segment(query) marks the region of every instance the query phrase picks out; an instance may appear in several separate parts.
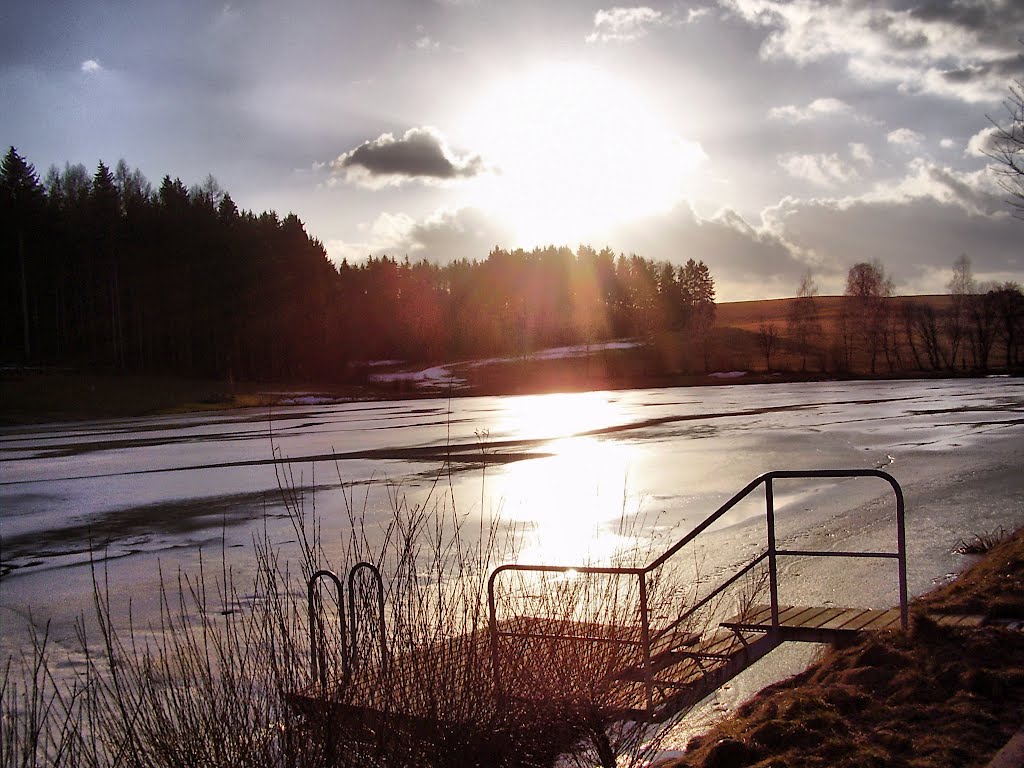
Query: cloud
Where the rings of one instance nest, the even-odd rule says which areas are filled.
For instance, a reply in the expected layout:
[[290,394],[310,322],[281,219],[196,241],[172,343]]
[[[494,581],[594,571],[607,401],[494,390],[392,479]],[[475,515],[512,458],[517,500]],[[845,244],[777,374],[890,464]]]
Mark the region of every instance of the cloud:
[[682,203],[667,212],[655,215],[624,225],[611,234],[611,244],[627,252],[635,252],[647,258],[680,264],[691,258],[704,261],[710,268],[715,279],[718,299],[722,301],[734,301],[770,296],[792,295],[802,273],[807,267],[800,254],[775,233],[752,225],[732,209],[724,209],[708,218],[699,216],[688,203]]
[[907,128],[899,128],[888,133],[886,137],[888,143],[908,148],[912,148],[917,146],[923,141],[924,136],[918,132]]
[[409,181],[440,182],[475,176],[483,171],[483,161],[478,155],[458,157],[451,151],[441,133],[432,127],[411,128],[400,138],[396,139],[392,133],[386,133],[351,150],[342,154],[330,163],[332,172],[343,177],[349,182],[372,188],[400,185]]
[[997,138],[999,135],[999,128],[994,125],[990,125],[976,133],[969,139],[965,153],[966,155],[976,157],[985,157],[998,148],[997,143]]
[[430,53],[438,51],[441,47],[439,42],[428,35],[422,25],[418,25],[416,30],[418,35],[414,42],[414,48],[418,51],[426,53]]
[[92,73],[100,72],[104,70],[103,66],[95,59],[87,59],[80,64],[80,71],[87,74]]
[[585,38],[588,43],[617,41],[621,42],[633,40],[645,36],[649,27],[663,22],[665,18],[661,12],[646,6],[628,8],[616,7],[606,10],[599,10],[595,13],[593,31]]
[[952,149],[955,145],[955,141],[951,138],[943,138],[940,142],[940,146],[944,149]]
[[984,172],[962,173],[920,159],[910,162],[905,176],[859,197],[806,199],[787,198],[763,213],[764,226],[811,262],[817,263],[824,293],[841,291],[844,272],[867,254],[880,259],[895,279],[898,293],[943,293],[950,263],[963,252],[972,257],[979,281],[1018,279],[1024,268],[1019,252],[1020,220],[1015,220],[999,195],[990,174]]
[[795,295],[802,272],[811,268],[824,294],[841,293],[848,268],[864,258],[879,258],[894,277],[898,293],[943,293],[951,264],[962,252],[971,256],[979,282],[1021,280],[1024,268],[1019,246],[1022,222],[1014,218],[991,174],[984,171],[961,172],[921,159],[913,160],[901,176],[858,196],[789,197],[763,211],[758,222],[746,219],[728,208],[709,218],[699,217],[688,204],[625,226],[613,233],[612,245],[655,259],[666,259],[677,263],[691,257],[705,260],[715,277],[720,300],[727,301]]
[[831,154],[794,154],[785,156],[779,159],[779,163],[791,176],[805,180],[822,187],[829,187],[858,178],[858,172],[854,167],[839,157],[835,152]]
[[805,122],[827,117],[848,115],[853,112],[853,108],[844,101],[834,98],[818,98],[801,108],[795,105],[789,105],[772,108],[769,112],[769,118],[794,123]]
[[933,0],[845,0],[841,3],[818,0],[718,0],[748,23],[768,29],[760,54],[767,59],[788,59],[802,64],[834,57],[845,58],[849,72],[862,81],[895,83],[905,92],[928,92],[968,102],[990,102],[1005,90],[1007,79],[1024,71],[1019,56],[1018,30],[1024,25],[1024,4],[1009,1],[965,0],[956,3]]
[[474,208],[467,207],[454,210],[441,209],[420,220],[403,213],[382,213],[370,224],[363,227],[366,235],[362,242],[328,241],[326,245],[329,255],[338,263],[343,257],[352,262],[359,261],[371,255],[376,256],[408,257],[416,261],[424,259],[443,264],[458,260],[483,260],[495,246],[514,247],[509,231],[483,212]]
[[[950,264],[963,252],[971,257],[978,282],[1021,280],[1024,264],[1019,247],[1021,222],[1013,217],[992,175],[983,170],[963,173],[918,157],[907,164],[904,174],[857,196],[790,197],[764,210],[758,220],[749,220],[728,207],[709,217],[700,217],[688,203],[614,227],[599,245],[679,264],[692,257],[709,265],[722,301],[794,295],[802,273],[811,268],[824,294],[842,293],[847,269],[866,258],[879,258],[893,276],[899,293],[944,293]],[[483,260],[495,245],[510,249],[520,245],[498,221],[480,209],[439,210],[419,220],[403,213],[384,213],[366,225],[360,242],[327,241],[330,257],[358,262],[371,254],[447,263],[457,259]]]
[[866,167],[871,167],[874,163],[874,159],[869,149],[865,144],[857,142],[851,142],[848,146],[852,158]]

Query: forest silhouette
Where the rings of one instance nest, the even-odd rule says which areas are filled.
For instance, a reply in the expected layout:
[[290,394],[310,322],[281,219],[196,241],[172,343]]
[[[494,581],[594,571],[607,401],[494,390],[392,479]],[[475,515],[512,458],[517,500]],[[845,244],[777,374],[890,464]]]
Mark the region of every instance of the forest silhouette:
[[101,161],[91,176],[81,164],[50,169],[42,182],[32,165],[11,146],[0,169],[0,227],[3,286],[0,356],[7,361],[145,373],[160,373],[245,380],[346,381],[354,375],[354,361],[393,359],[418,362],[488,355],[521,355],[546,346],[584,343],[684,329],[699,337],[707,334],[714,320],[714,281],[706,264],[692,260],[681,266],[587,246],[506,250],[496,247],[482,260],[437,263],[372,255],[359,264],[332,264],[322,243],[308,234],[298,216],[242,211],[212,177],[191,188],[165,175],[157,189],[122,160],[112,170]]

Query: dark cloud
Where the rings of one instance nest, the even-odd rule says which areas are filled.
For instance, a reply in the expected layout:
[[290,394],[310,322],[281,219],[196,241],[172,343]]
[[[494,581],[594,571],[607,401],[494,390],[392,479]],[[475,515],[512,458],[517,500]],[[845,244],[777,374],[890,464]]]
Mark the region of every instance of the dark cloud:
[[409,129],[402,137],[397,139],[391,133],[386,133],[373,140],[365,142],[358,147],[341,155],[330,164],[334,171],[345,174],[348,180],[366,183],[372,186],[377,185],[395,184],[414,179],[441,181],[474,176],[481,172],[483,164],[479,156],[456,157],[449,149],[442,135],[433,128],[422,127]]
[[621,249],[638,253],[647,258],[681,264],[689,259],[702,260],[710,267],[718,285],[718,295],[721,300],[735,300],[761,297],[791,295],[807,266],[779,236],[766,230],[753,227],[736,212],[727,209],[710,218],[702,218],[688,204],[681,204],[666,213],[650,217],[621,227],[612,233],[613,245]]
[[510,248],[514,246],[510,232],[483,212],[472,208],[464,208],[457,211],[439,213],[415,224],[409,231],[408,240],[413,253],[435,262],[446,263],[462,259],[482,261],[495,246]]
[[921,0],[913,3],[894,3],[895,9],[899,10],[902,5],[913,17],[930,22],[942,22],[973,31],[981,32],[1001,30],[1004,25],[1024,21],[1024,6],[1014,0],[992,2],[988,0],[961,0],[957,3],[946,0]]
[[899,189],[888,194],[849,199],[786,200],[765,213],[769,226],[800,252],[819,258],[823,285],[835,290],[841,288],[841,279],[848,267],[867,256],[880,259],[895,279],[898,293],[943,292],[949,266],[963,252],[973,260],[977,279],[981,281],[1015,279],[1024,264],[1019,249],[1021,222],[1013,218],[999,196],[988,191],[978,176],[956,174],[947,169],[918,163]]
[[924,32],[903,30],[896,26],[894,17],[886,13],[874,13],[867,22],[868,29],[878,33],[884,34],[889,45],[896,49],[909,50],[921,49],[928,45],[928,39]]

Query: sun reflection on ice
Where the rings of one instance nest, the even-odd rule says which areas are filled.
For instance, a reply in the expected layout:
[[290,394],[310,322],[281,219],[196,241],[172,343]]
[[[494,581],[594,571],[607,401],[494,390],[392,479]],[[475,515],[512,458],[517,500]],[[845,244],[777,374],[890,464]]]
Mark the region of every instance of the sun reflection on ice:
[[524,527],[525,542],[519,558],[520,562],[564,565],[607,564],[617,555],[637,545],[639,532],[632,529],[642,502],[630,489],[629,470],[639,448],[632,446],[607,442],[594,437],[574,437],[551,441],[543,449],[555,455],[541,459],[522,461],[510,466],[496,481],[498,497],[504,499],[504,515],[509,521]]
[[591,392],[587,393],[552,394],[517,397],[510,400],[502,417],[490,432],[492,437],[498,434],[512,438],[526,438],[543,439],[566,438],[620,424],[625,417],[622,409],[609,393]]

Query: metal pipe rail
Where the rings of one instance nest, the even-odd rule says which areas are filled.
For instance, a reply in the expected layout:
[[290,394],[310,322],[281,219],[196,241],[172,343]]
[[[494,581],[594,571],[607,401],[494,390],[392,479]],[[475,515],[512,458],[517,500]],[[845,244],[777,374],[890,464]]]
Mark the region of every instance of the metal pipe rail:
[[342,661],[342,686],[348,685],[359,660],[358,636],[359,626],[355,584],[356,574],[362,570],[367,570],[375,582],[381,664],[382,671],[387,674],[389,664],[385,631],[385,614],[383,581],[378,568],[371,563],[363,561],[353,566],[348,573],[348,622],[346,616],[343,585],[340,578],[332,570],[324,569],[314,572],[307,583],[308,612],[311,659],[311,676],[314,682],[318,681],[324,690],[327,686],[326,644],[324,630],[316,602],[318,581],[325,578],[334,583],[338,605],[339,636]]
[[[602,574],[637,578],[639,591],[640,635],[639,641],[626,638],[617,641],[624,645],[641,645],[646,704],[649,715],[653,707],[652,642],[678,626],[762,561],[768,560],[772,627],[779,627],[778,570],[778,557],[796,556],[897,559],[901,626],[907,630],[909,620],[906,566],[905,503],[901,487],[891,475],[878,469],[840,469],[836,470],[774,470],[758,476],[667,550],[644,567],[563,566],[518,564],[506,564],[494,569],[487,584],[492,671],[495,689],[499,699],[504,697],[500,664],[500,637],[516,636],[516,632],[499,632],[494,584],[501,574],[511,572]],[[896,503],[897,548],[896,552],[860,552],[777,549],[775,530],[774,485],[776,480],[797,479],[839,479],[860,477],[881,479],[891,486]],[[726,514],[762,484],[765,489],[765,510],[767,529],[767,548],[764,552],[672,623],[652,636],[647,587],[647,577]],[[557,639],[580,639],[575,636],[552,634],[543,636]]]

